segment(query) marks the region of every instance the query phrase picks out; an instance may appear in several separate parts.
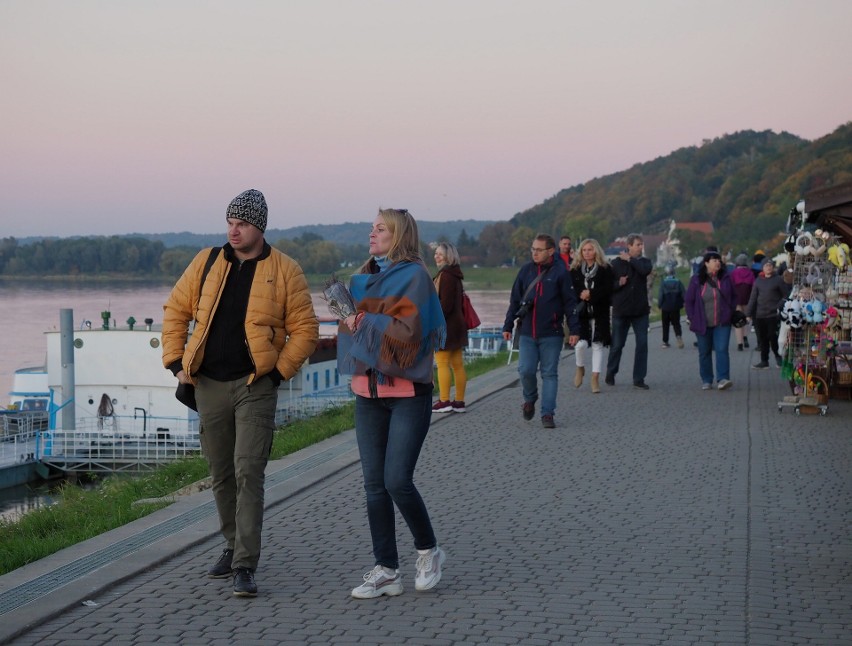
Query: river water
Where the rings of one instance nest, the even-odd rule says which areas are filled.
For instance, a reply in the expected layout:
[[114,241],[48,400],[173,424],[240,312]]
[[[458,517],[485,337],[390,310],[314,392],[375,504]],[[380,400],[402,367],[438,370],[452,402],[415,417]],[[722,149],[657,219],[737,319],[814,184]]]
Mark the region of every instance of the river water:
[[[88,320],[94,328],[102,325],[101,312],[110,311],[110,325],[126,329],[128,317],[136,318],[136,326],[143,326],[145,318],[151,318],[157,325],[162,323],[162,306],[171,289],[171,285],[119,281],[93,284],[79,284],[60,282],[21,283],[9,280],[0,280],[0,406],[8,405],[8,393],[11,389],[15,370],[22,367],[44,366],[46,358],[45,332],[59,329],[61,309],[72,309],[74,328],[81,328]],[[467,292],[485,327],[502,325],[508,304],[508,291],[474,291]],[[31,493],[29,487],[21,487],[11,490],[0,490],[0,516],[15,515],[44,503],[44,492]],[[321,295],[317,292],[313,297],[316,314],[322,318],[329,314]]]
[[[143,326],[145,318],[152,318],[155,324],[162,323],[162,306],[171,289],[170,285],[129,282],[115,282],[92,284],[44,283],[18,283],[0,279],[0,401],[4,406],[9,402],[7,393],[11,390],[14,371],[22,367],[44,365],[46,349],[44,332],[59,329],[59,313],[61,309],[72,308],[74,328],[80,328],[89,320],[93,328],[102,326],[101,311],[111,311],[110,324],[126,329],[128,317],[136,318],[136,326]],[[474,291],[467,292],[484,325],[502,325],[508,303],[508,291]],[[320,294],[316,293],[313,297],[316,314],[322,317],[330,315]]]

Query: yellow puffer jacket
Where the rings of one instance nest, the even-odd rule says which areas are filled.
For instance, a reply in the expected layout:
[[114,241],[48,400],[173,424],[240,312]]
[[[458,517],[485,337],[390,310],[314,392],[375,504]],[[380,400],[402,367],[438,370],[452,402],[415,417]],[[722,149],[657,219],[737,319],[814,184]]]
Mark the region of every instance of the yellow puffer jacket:
[[[276,368],[285,379],[291,379],[314,350],[318,341],[319,329],[308,286],[301,267],[291,258],[266,244],[256,267],[245,317],[245,336],[256,372],[248,378],[250,383]],[[192,261],[174,287],[164,307],[162,339],[164,367],[168,368],[180,359],[184,370],[193,380],[202,362],[209,324],[216,310],[232,263],[226,260],[222,250],[210,269],[199,297],[201,275],[210,252],[209,248],[201,251]],[[191,338],[186,342],[191,320],[196,322]]]

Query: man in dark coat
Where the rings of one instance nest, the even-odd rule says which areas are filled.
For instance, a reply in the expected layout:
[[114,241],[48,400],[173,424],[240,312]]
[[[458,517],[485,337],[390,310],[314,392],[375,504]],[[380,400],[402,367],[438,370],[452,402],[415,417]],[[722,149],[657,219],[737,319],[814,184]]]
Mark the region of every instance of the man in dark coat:
[[647,370],[649,312],[647,279],[653,268],[651,261],[643,257],[644,243],[641,235],[633,233],[628,235],[627,240],[628,250],[622,252],[611,264],[614,276],[612,300],[612,344],[609,355],[605,380],[608,385],[614,385],[619,368],[622,351],[631,327],[636,338],[633,371],[633,384],[635,388],[645,390],[649,388],[645,381]]

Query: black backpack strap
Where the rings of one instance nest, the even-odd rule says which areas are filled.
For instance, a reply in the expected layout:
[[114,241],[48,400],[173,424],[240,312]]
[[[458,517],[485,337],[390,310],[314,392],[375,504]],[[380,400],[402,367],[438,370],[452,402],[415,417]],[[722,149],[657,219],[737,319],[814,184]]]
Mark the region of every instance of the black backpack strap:
[[[207,276],[219,253],[221,249],[220,247],[213,247],[210,251],[209,255],[206,261],[200,281],[200,288],[204,286],[203,285]],[[200,289],[199,290],[200,295]]]
[[[219,254],[221,247],[212,247],[205,264],[201,277],[199,287],[199,300],[204,283],[211,268]],[[196,308],[197,310],[198,303],[196,303]]]

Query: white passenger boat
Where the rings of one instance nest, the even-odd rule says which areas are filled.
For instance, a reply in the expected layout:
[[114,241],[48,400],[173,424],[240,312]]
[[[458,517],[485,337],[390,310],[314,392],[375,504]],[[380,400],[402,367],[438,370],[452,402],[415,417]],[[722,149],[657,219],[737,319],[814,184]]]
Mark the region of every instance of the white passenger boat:
[[[3,477],[3,468],[36,462],[49,471],[113,471],[154,468],[159,463],[200,449],[198,415],[175,398],[177,380],[162,365],[161,328],[148,318],[143,326],[101,329],[86,325],[71,332],[46,331],[46,366],[16,370],[8,411],[4,411],[0,442],[0,488],[27,481],[31,476]],[[307,417],[351,398],[347,380],[336,370],[336,326],[327,320],[321,324],[322,339],[317,352],[303,366],[294,378],[280,385],[276,421],[279,425],[295,418]],[[63,354],[63,343],[73,348]]]

